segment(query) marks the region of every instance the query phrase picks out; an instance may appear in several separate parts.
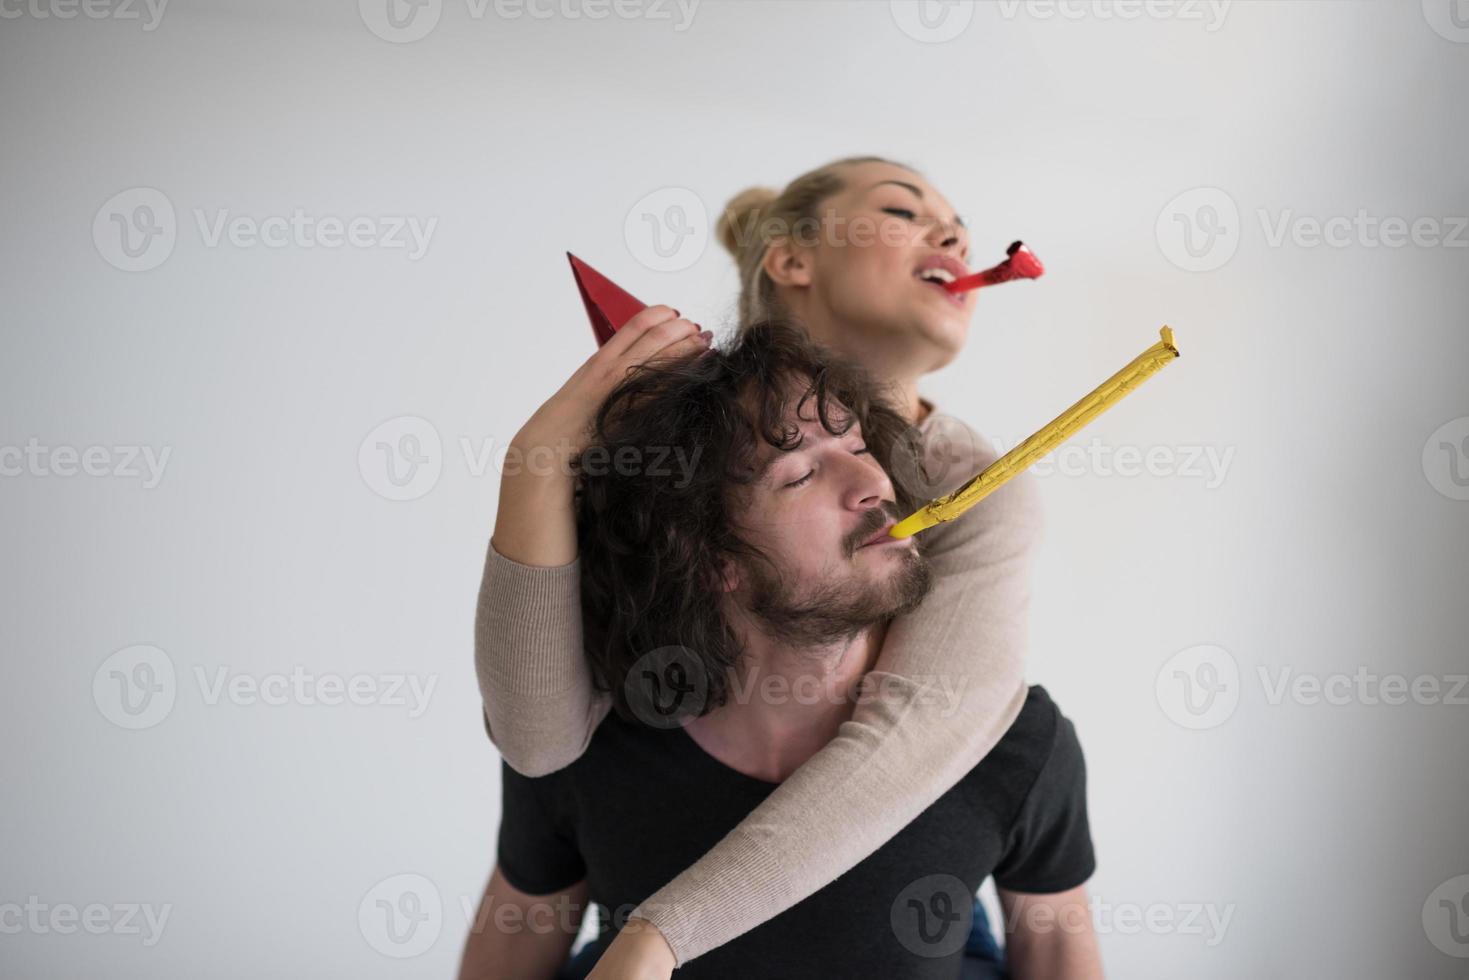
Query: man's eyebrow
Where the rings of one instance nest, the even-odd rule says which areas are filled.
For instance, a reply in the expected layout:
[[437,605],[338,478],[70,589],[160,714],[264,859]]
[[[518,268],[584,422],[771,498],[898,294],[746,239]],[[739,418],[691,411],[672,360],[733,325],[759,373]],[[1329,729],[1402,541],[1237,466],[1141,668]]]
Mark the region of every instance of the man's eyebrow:
[[[898,180],[890,179],[877,182],[867,189],[869,190],[887,184],[903,187],[909,190],[917,197],[923,201],[923,193],[915,184]],[[955,223],[962,227],[967,227],[962,217],[956,214],[954,218]]]
[[757,471],[755,475],[756,483],[763,485],[768,483],[772,471],[789,453],[800,448],[800,443],[788,450],[777,450],[771,453]]
[[[767,482],[771,472],[776,466],[781,461],[791,453],[798,451],[806,445],[807,438],[803,435],[798,443],[788,449],[774,451],[757,470],[755,477],[756,483],[763,484]],[[861,438],[861,423],[854,420],[841,434],[826,433],[832,439],[843,437],[855,431],[857,435]],[[822,430],[826,431],[823,425]]]

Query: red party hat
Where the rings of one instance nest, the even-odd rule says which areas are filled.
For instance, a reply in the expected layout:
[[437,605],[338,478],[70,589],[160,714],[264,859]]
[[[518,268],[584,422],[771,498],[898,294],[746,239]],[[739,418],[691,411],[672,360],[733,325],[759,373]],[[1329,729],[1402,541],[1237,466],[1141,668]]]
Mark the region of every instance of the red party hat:
[[568,256],[576,282],[587,311],[598,346],[604,345],[616,331],[647,306],[568,251]]

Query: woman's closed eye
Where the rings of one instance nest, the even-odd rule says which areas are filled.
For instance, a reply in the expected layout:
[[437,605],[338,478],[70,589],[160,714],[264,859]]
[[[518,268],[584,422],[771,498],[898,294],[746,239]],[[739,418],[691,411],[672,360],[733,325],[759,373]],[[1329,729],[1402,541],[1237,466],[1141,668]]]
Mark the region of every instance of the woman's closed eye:
[[916,220],[917,215],[914,211],[904,208],[886,207],[881,209],[886,213],[903,218],[909,221]]

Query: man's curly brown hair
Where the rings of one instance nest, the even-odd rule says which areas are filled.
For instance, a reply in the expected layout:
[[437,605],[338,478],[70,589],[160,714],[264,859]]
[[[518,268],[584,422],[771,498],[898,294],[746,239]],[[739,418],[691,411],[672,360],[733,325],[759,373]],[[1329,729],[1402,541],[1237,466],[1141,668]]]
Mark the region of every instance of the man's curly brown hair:
[[[640,717],[628,700],[625,681],[639,658],[653,650],[681,646],[709,687],[690,714],[703,714],[727,701],[731,671],[742,651],[721,610],[721,571],[726,562],[773,562],[736,533],[734,517],[754,479],[753,464],[760,439],[783,452],[798,445],[802,436],[788,417],[792,393],[798,393],[797,414],[813,399],[823,428],[840,436],[857,420],[867,447],[890,475],[901,514],[923,504],[910,489],[924,480],[917,430],[896,408],[891,393],[861,367],[828,351],[799,327],[785,320],[766,320],[746,329],[732,348],[687,357],[655,359],[632,370],[598,409],[589,446],[578,458],[576,506],[585,645],[597,689],[611,692],[618,715],[629,720]],[[667,460],[695,461],[686,474]],[[654,465],[608,465],[620,458]]]

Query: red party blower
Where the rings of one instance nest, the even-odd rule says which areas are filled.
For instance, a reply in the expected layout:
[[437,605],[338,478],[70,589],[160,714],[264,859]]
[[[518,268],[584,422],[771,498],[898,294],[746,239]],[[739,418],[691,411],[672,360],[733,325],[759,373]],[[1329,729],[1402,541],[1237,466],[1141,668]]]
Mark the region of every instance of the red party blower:
[[953,294],[1018,279],[1035,279],[1044,274],[1044,268],[1038,257],[1019,240],[1008,246],[1006,260],[991,268],[959,279],[945,285],[946,289]]
[[577,285],[585,305],[598,346],[602,346],[635,315],[648,306],[631,295],[568,251],[568,256]]

